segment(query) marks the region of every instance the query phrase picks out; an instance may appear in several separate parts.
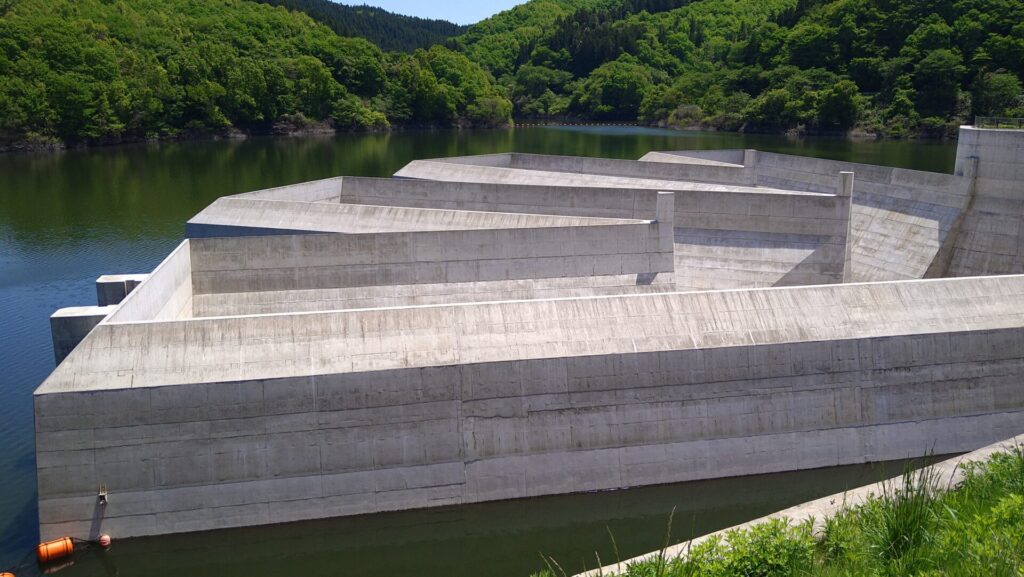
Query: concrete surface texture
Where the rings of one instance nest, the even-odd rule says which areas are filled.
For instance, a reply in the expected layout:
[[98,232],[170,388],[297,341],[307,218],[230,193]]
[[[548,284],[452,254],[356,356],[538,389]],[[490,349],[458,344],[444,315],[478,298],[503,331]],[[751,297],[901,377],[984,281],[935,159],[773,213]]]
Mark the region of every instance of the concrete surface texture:
[[[398,174],[441,180],[337,178],[238,195],[217,201],[188,223],[189,237],[116,306],[57,314],[54,334],[69,353],[34,395],[42,537],[157,534],[846,464],[971,450],[1019,431],[1024,417],[1024,274],[954,278],[965,252],[956,250],[983,195],[1013,204],[1013,186],[974,179],[986,173],[983,135],[952,176],[742,151],[667,153],[637,162],[510,154],[411,163]],[[98,505],[98,486],[109,488],[109,505]],[[976,241],[976,254],[992,252],[991,243]]]

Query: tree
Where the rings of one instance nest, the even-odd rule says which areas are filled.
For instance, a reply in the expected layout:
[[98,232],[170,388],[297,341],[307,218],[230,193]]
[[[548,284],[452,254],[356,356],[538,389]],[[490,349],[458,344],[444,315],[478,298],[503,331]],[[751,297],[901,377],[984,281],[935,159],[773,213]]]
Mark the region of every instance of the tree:
[[573,96],[574,108],[599,118],[628,119],[636,119],[646,92],[652,85],[652,76],[650,70],[629,57],[625,56],[614,61],[606,63],[595,69],[579,87]]
[[961,55],[949,49],[939,49],[931,52],[918,62],[914,70],[914,86],[917,92],[917,98],[915,104],[917,112],[923,117],[938,116],[948,117],[955,112],[960,90],[960,81],[966,72]]
[[983,71],[976,78],[972,86],[973,96],[972,100],[973,108],[973,114],[977,116],[1003,116],[1009,114],[1010,110],[1020,106],[1024,95],[1024,89],[1019,79],[1013,73]]
[[828,129],[847,130],[853,127],[859,118],[861,109],[858,86],[850,80],[842,80],[832,87],[819,94],[820,102],[818,110],[818,122],[820,127]]

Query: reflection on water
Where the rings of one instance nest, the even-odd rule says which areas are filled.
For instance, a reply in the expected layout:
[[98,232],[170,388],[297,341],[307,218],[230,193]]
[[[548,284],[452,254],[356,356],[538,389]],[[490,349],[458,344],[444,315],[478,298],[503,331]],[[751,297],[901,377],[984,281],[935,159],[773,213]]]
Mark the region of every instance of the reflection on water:
[[[94,279],[104,273],[148,272],[181,240],[184,221],[221,195],[339,175],[388,176],[413,159],[511,151],[636,159],[649,150],[747,148],[947,172],[952,171],[955,144],[804,139],[620,127],[566,127],[506,130],[418,132],[141,145],[46,154],[0,156],[0,440],[0,569],[14,562],[37,542],[32,392],[52,369],[48,316],[59,307],[95,303]],[[249,575],[260,571],[240,557],[262,559],[257,566],[297,566],[301,561],[289,558],[289,548],[322,562],[302,566],[303,573],[375,575],[370,568],[400,562],[393,548],[418,550],[420,575],[450,574],[424,570],[423,564],[457,568],[469,558],[501,560],[496,566],[531,567],[538,551],[552,551],[544,546],[558,542],[581,555],[604,537],[604,520],[619,514],[602,504],[593,527],[585,531],[559,512],[587,496],[546,500],[538,512],[525,513],[532,505],[500,504],[395,517],[404,529],[375,527],[392,519],[347,521],[207,536],[205,541],[179,538],[123,544],[110,556],[133,573],[155,574],[184,560],[162,549],[164,542],[184,550],[211,574],[209,568],[237,560]],[[649,515],[615,533],[621,545],[636,535],[656,544],[662,517],[675,501],[654,491]],[[550,510],[550,522],[510,525],[505,520],[545,517]],[[436,547],[426,540],[442,533],[441,526],[457,531]],[[246,538],[260,544],[239,554],[235,541]],[[293,547],[297,541],[318,544],[311,551]],[[435,526],[429,519],[453,519]],[[293,546],[272,548],[279,541]],[[631,496],[613,497],[627,503]],[[488,535],[503,535],[500,543]],[[376,542],[392,544],[373,549]],[[379,535],[377,540],[356,536]]]
[[297,575],[312,576],[392,577],[406,575],[449,577],[524,577],[544,567],[540,554],[552,556],[570,573],[597,566],[597,555],[606,563],[616,560],[609,532],[624,559],[658,548],[663,542],[670,512],[675,508],[673,535],[676,541],[736,524],[809,499],[870,482],[901,472],[901,462],[668,485],[620,491],[540,498],[183,535],[127,540],[106,553],[95,551],[78,556],[74,567],[60,573],[63,577],[128,575],[214,577],[240,577]]

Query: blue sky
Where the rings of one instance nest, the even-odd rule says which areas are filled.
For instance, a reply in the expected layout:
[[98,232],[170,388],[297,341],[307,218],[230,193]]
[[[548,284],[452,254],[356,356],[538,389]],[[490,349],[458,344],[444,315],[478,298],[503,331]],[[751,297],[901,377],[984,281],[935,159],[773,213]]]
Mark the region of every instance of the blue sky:
[[489,16],[523,2],[525,0],[445,0],[441,1],[403,0],[347,0],[340,3],[352,5],[366,4],[380,7],[392,12],[427,18],[444,19],[460,24],[469,24],[477,22]]

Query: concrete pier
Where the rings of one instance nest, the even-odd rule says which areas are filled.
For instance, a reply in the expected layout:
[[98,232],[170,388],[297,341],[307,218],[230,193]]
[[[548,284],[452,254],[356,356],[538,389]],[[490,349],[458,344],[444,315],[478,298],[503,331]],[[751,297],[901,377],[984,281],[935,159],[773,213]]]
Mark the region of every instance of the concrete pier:
[[148,274],[122,274],[118,275],[103,275],[96,279],[97,299],[98,306],[105,306],[118,304],[140,284],[148,277]]
[[[222,198],[187,223],[187,240],[98,323],[35,393],[40,522],[43,537],[159,534],[838,465],[971,450],[1018,433],[1024,421],[1024,273],[1010,260],[984,259],[973,277],[960,276],[963,238],[988,226],[975,215],[981,198],[1014,190],[1013,183],[986,189],[984,133],[970,152],[979,167],[945,175],[748,151],[665,152],[632,161],[505,154],[412,162],[393,179],[342,177]],[[999,244],[971,240],[975,254],[990,254]],[[109,489],[109,503],[98,510],[96,489]],[[945,254],[949,275],[934,273]]]
[[89,333],[97,325],[116,308],[113,304],[104,306],[83,306],[62,308],[54,312],[50,317],[51,335],[55,360],[55,363],[59,365],[70,353]]

